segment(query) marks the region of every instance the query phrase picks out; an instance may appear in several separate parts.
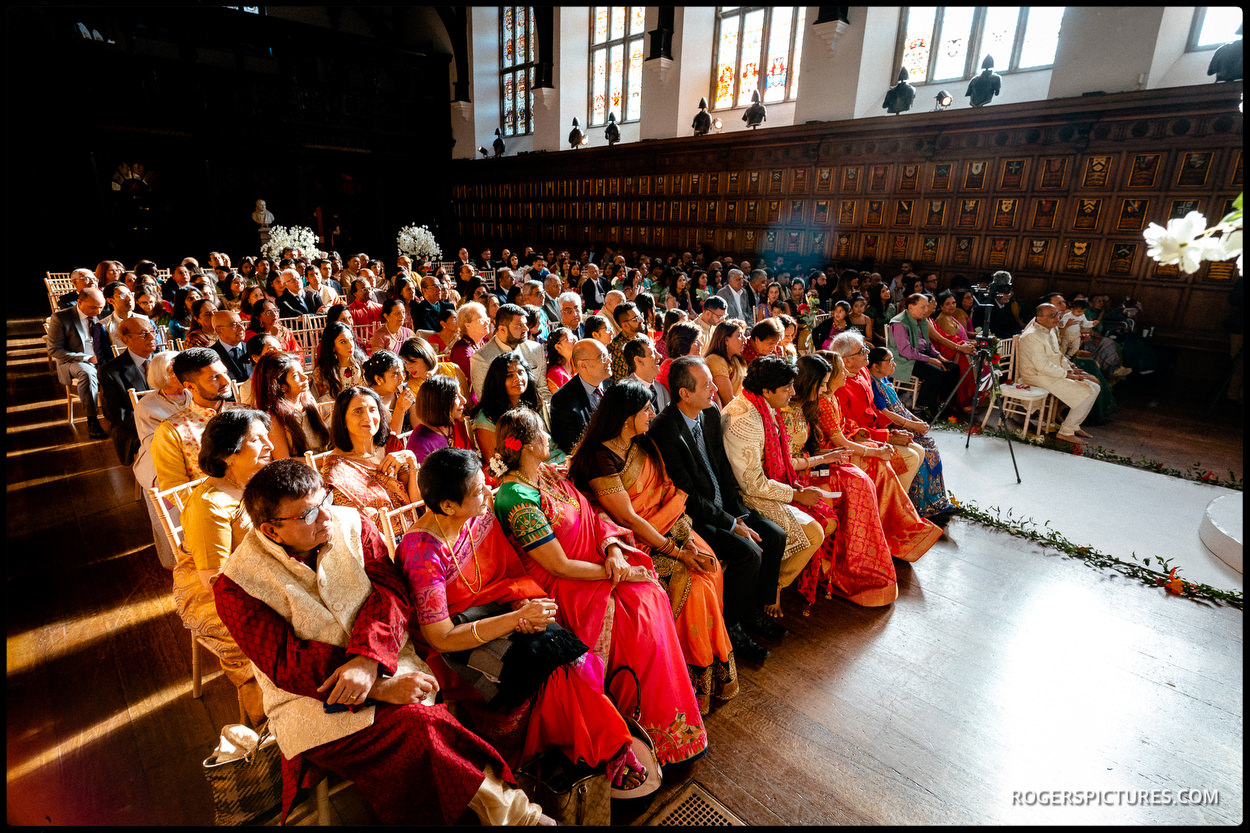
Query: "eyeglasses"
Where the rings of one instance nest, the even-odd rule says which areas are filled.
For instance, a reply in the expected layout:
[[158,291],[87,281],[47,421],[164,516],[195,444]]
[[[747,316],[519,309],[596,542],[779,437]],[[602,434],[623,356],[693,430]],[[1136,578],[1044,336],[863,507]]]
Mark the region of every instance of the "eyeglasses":
[[221,325],[217,325],[214,329],[221,329],[246,330],[246,324],[240,321]]
[[321,511],[328,508],[332,503],[333,499],[333,492],[328,490],[321,502],[306,510],[294,516],[270,518],[270,522],[280,522],[290,520],[297,520],[301,521],[306,525],[311,526]]

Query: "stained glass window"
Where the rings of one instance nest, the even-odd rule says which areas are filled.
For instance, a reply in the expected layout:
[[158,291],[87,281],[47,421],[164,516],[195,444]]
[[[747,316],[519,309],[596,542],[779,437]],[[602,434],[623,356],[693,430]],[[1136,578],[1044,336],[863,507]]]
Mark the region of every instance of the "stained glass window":
[[609,114],[615,114],[617,122],[637,121],[641,114],[641,93],[645,24],[645,6],[632,7],[593,7],[591,16],[590,83],[590,105],[589,128],[607,124]]
[[792,100],[797,95],[799,62],[807,7],[740,7],[720,6],[717,11],[712,100],[713,110],[750,105],[753,92],[759,91],[762,101],[768,103]]
[[994,71],[1001,73],[1053,66],[1064,7],[904,7],[896,53],[899,65],[908,69],[910,83],[932,83],[969,78],[977,74],[986,55],[994,57]]
[[500,111],[502,132],[506,136],[524,135],[532,133],[533,88],[536,50],[532,8],[504,6],[500,12]]

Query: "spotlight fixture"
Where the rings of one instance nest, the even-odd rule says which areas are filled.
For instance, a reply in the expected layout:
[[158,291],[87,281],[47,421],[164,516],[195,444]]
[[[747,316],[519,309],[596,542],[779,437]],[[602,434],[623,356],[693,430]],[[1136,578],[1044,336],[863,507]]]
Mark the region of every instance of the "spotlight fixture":
[[953,100],[951,95],[945,90],[940,90],[935,97],[936,105],[934,109],[935,111],[944,110],[950,106]]
[[617,143],[621,140],[620,130],[616,123],[616,118],[614,113],[609,113],[608,123],[605,132],[605,136],[610,147]]
[[477,149],[481,154],[483,158],[488,158],[490,154],[488,150],[483,146],[479,146]]
[[501,157],[504,153],[506,148],[502,136],[501,129],[496,127],[495,135],[496,137],[493,143],[494,155],[496,158]]
[[712,122],[712,128],[718,132],[722,130],[724,125],[722,119],[717,116]]
[[746,110],[743,115],[743,119],[751,129],[755,129],[766,120],[766,108],[760,101],[760,96],[757,88],[752,94],[752,103]]
[[903,66],[899,71],[896,84],[887,92],[884,100],[883,107],[893,114],[900,114],[910,109],[914,100],[916,92],[914,87],[908,83],[909,72]]
[[712,120],[710,116],[707,112],[708,105],[705,96],[699,101],[699,110],[694,118],[692,126],[694,131],[694,135],[706,135],[710,130],[712,126]]
[[587,144],[587,138],[580,128],[578,120],[575,116],[572,121],[573,126],[568,136],[568,140],[572,148],[575,149],[580,146]]
[[991,101],[993,97],[1001,92],[1001,76],[993,72],[994,60],[988,53],[982,63],[982,72],[971,80],[965,95],[969,97],[971,106],[975,108],[983,106]]

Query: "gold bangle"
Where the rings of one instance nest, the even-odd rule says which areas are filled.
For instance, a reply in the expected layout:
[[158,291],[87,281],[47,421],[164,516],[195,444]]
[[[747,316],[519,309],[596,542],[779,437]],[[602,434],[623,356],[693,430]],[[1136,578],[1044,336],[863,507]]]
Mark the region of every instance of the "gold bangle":
[[483,639],[478,633],[477,628],[477,621],[473,621],[471,624],[471,628],[472,634],[477,641],[481,644],[486,644],[487,640]]

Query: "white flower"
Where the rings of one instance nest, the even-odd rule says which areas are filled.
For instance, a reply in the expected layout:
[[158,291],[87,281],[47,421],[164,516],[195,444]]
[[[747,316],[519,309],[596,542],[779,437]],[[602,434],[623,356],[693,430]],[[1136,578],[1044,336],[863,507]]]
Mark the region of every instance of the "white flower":
[[317,238],[311,228],[296,226],[289,227],[282,226],[274,226],[270,228],[268,241],[261,247],[261,254],[272,259],[276,262],[280,257],[284,248],[297,248],[302,249],[306,257],[313,259],[324,257],[324,253],[316,247]]
[[397,247],[400,253],[413,257],[428,259],[436,259],[442,257],[442,251],[431,232],[424,226],[410,226],[402,227],[397,236]]
[[1166,229],[1152,222],[1143,234],[1148,246],[1147,255],[1164,265],[1179,264],[1182,270],[1189,274],[1196,272],[1201,262],[1210,251],[1212,242],[1209,238],[1201,236],[1206,232],[1206,221],[1204,215],[1192,210],[1183,218],[1169,220]]
[[1236,267],[1239,274],[1243,274],[1243,263],[1242,228],[1237,228],[1227,232],[1213,241],[1218,245],[1212,250],[1211,260],[1227,260],[1235,257],[1237,260]]

